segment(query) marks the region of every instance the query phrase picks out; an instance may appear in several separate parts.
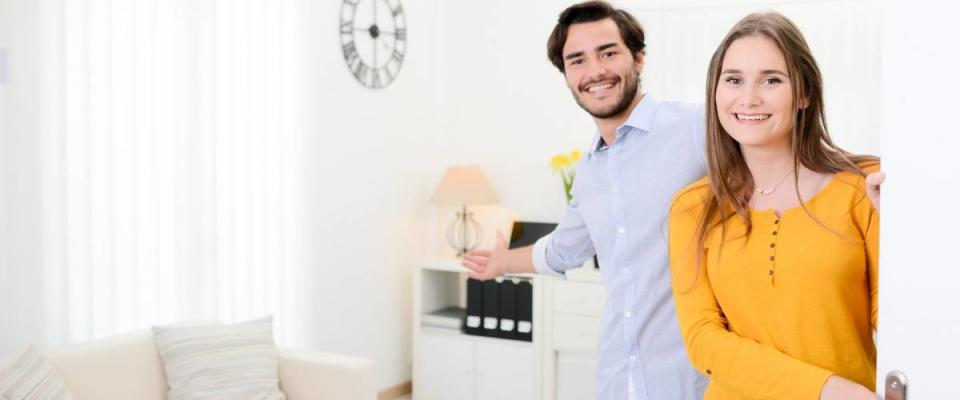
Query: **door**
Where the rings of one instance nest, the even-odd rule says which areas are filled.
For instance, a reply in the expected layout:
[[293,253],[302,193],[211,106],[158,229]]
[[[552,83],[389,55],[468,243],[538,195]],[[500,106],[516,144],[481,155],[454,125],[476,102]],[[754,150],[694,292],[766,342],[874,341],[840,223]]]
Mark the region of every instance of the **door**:
[[477,382],[477,400],[527,400],[534,399],[534,388],[536,384],[534,370],[535,365],[533,348],[531,342],[487,341],[482,340],[476,342]]
[[900,370],[908,377],[908,399],[960,399],[960,374],[954,365],[960,360],[960,251],[960,161],[960,56],[960,31],[956,30],[957,7],[954,2],[930,0],[888,0],[883,3],[882,78],[883,105],[878,117],[882,118],[882,162],[888,178],[882,190],[880,257],[880,308],[878,334],[878,391],[883,395],[885,376],[892,370]]
[[457,333],[451,334],[443,332],[437,333],[424,330],[421,337],[419,346],[421,375],[416,383],[416,400],[437,400],[460,399],[469,400],[474,399],[475,381],[475,372],[474,368],[475,360],[473,340],[469,337]]

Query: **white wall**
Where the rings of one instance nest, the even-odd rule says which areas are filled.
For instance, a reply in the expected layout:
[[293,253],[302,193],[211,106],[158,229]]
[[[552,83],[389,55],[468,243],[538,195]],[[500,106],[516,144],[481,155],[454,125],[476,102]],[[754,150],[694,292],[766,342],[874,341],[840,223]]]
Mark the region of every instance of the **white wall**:
[[[586,149],[595,131],[590,117],[575,104],[560,73],[546,59],[546,40],[561,9],[575,2],[554,0],[498,1],[441,3],[438,29],[447,40],[443,44],[444,67],[437,76],[445,101],[440,123],[443,137],[439,150],[441,163],[478,163],[485,169],[502,200],[498,207],[479,207],[481,222],[488,226],[486,244],[492,243],[494,228],[509,229],[510,218],[556,221],[562,215],[564,203],[560,178],[551,174],[547,164],[551,155],[577,148]],[[718,43],[735,22],[752,11],[779,10],[792,19],[804,33],[824,75],[828,126],[836,143],[853,152],[879,154],[879,120],[875,113],[879,106],[879,12],[871,2],[859,0],[837,1],[742,1],[658,0],[641,2],[613,1],[614,5],[629,10],[645,28],[648,47],[642,79],[644,90],[660,99],[703,103],[707,63]],[[444,210],[427,239],[440,238],[442,225],[453,211]]]
[[45,301],[41,275],[33,273],[42,263],[41,241],[39,144],[39,117],[38,34],[38,8],[34,2],[19,0],[0,1],[0,48],[7,49],[9,77],[8,84],[0,84],[0,291],[5,299],[16,298],[18,302],[0,301],[0,355],[20,350],[19,344],[44,338],[45,330],[44,316],[39,312]]
[[[546,59],[545,42],[559,12],[571,2],[550,0],[465,2],[405,1],[410,46],[398,79],[385,90],[373,91],[356,84],[343,62],[338,35],[339,1],[303,1],[303,26],[307,26],[304,53],[306,136],[302,152],[307,163],[303,175],[310,226],[305,234],[309,267],[306,345],[312,348],[355,354],[375,359],[381,389],[410,379],[411,262],[415,258],[446,252],[441,233],[454,211],[427,203],[447,164],[480,163],[500,196],[500,205],[476,208],[491,240],[494,229],[508,229],[510,219],[558,220],[564,204],[560,179],[548,170],[551,155],[587,146],[595,130],[589,117],[574,103],[560,73]],[[775,8],[783,10],[803,28],[825,73],[829,124],[837,141],[855,151],[876,152],[878,121],[870,111],[877,109],[879,77],[877,23],[867,1],[733,2],[621,2],[646,26],[649,47],[643,84],[657,98],[701,102],[707,58],[730,25],[749,10]],[[40,85],[30,71],[36,70],[36,8],[30,0],[0,0],[0,47],[10,48],[13,83],[0,89],[0,292],[38,288],[41,283],[22,280],[17,273],[41,265],[38,168],[36,157],[39,115],[31,108]],[[3,303],[0,321],[5,328],[0,336],[0,354],[16,350],[45,328],[35,311],[43,299],[38,293],[30,304],[15,308]]]

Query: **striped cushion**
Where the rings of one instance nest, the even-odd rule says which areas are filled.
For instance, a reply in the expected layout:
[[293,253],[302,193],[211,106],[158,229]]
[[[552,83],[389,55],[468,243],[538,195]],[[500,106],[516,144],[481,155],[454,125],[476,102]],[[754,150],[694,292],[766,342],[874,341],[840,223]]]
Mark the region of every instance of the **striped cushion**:
[[234,325],[175,326],[153,327],[154,337],[164,368],[169,388],[168,400],[212,400],[216,399],[231,400],[282,400],[286,398],[279,388],[279,361],[272,335],[272,316]]
[[0,399],[5,400],[55,400],[73,399],[65,389],[63,381],[52,366],[31,346],[14,364],[4,371],[0,371]]

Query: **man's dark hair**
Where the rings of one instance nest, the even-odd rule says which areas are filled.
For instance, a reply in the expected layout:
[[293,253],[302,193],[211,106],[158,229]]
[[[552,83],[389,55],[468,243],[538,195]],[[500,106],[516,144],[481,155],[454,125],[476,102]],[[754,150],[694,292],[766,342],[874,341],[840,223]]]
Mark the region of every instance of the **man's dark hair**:
[[631,56],[635,57],[636,52],[644,53],[645,46],[643,29],[633,16],[623,10],[614,8],[605,1],[587,1],[570,6],[561,13],[547,43],[548,59],[563,73],[565,69],[562,51],[566,41],[569,28],[572,24],[592,22],[610,18],[617,24],[623,41],[631,52]]

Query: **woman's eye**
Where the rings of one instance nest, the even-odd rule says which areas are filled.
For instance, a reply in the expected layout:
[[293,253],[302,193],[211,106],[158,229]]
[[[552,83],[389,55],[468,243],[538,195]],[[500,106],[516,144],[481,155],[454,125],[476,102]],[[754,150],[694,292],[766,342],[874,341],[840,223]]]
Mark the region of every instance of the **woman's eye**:
[[741,79],[737,77],[727,77],[724,81],[730,84],[732,84],[736,85],[741,83]]
[[763,81],[764,84],[770,85],[774,84],[778,84],[782,82],[779,78],[768,78]]

